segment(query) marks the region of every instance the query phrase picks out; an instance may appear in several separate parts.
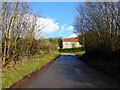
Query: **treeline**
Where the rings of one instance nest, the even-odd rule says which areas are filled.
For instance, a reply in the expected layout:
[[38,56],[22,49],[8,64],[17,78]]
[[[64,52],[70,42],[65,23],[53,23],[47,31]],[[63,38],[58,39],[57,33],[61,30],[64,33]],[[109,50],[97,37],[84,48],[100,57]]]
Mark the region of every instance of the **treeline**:
[[[28,57],[28,58],[36,54],[42,54],[49,51],[54,50],[57,48],[57,44],[53,43],[50,39],[41,39],[37,40],[36,37],[41,37],[42,37],[42,29],[45,27],[43,23],[42,26],[37,26],[36,22],[39,23],[38,20],[37,22],[38,17],[37,15],[33,15],[30,11],[30,4],[25,2],[1,2],[0,5],[0,32],[2,35],[2,37],[0,38],[2,41],[1,47],[2,51],[2,66],[5,66],[9,64],[15,65],[17,61],[23,60],[23,57]],[[36,35],[37,32],[40,34],[37,36]]]
[[82,41],[83,44],[86,52],[87,53],[91,54],[96,55],[96,54],[105,56],[110,57],[110,58],[116,56],[114,57],[119,57],[120,51],[120,2],[84,2],[86,3],[81,3],[77,6],[76,10],[77,8],[78,16],[77,14],[76,19],[74,25],[75,31],[78,35],[79,36],[79,40]]

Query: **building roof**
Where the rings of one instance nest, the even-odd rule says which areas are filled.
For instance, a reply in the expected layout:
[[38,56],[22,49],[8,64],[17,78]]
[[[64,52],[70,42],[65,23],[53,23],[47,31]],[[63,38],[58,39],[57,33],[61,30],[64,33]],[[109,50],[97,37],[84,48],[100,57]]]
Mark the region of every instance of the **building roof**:
[[65,42],[79,42],[78,39],[70,38],[62,38],[62,41]]

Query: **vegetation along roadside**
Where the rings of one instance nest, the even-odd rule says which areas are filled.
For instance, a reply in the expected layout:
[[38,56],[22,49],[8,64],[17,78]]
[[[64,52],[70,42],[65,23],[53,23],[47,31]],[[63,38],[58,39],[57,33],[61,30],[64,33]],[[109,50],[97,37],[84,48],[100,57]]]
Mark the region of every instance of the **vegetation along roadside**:
[[3,74],[2,72],[3,76],[2,77],[3,83],[2,87],[5,88],[6,88],[13,84],[17,82],[21,79],[26,75],[34,71],[38,68],[43,66],[44,65],[45,65],[50,62],[56,57],[61,54],[58,52],[50,52],[52,53],[47,53],[47,54],[42,56],[42,55],[35,56],[35,57],[26,61],[20,62],[15,65],[15,67],[10,67],[8,68],[6,67],[1,70],[3,70]]

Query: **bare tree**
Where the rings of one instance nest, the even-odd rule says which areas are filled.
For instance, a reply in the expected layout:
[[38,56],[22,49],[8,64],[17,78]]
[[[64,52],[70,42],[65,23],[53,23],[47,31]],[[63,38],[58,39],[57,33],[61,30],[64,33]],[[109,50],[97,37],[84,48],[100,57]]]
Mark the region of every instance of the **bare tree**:
[[118,23],[120,22],[120,16],[119,18],[120,13],[119,8],[119,2],[85,2],[87,3],[82,3],[78,5],[77,10],[79,15],[77,16],[74,24],[75,32],[79,34],[79,36],[81,36],[85,38],[85,45],[86,51],[90,51],[95,50],[108,52],[114,52],[119,50],[120,49],[119,38],[120,32],[120,27]]
[[16,22],[18,17],[18,15],[23,14],[21,7],[24,8],[27,6],[23,6],[23,4],[19,2],[5,2],[1,3],[1,8],[2,6],[1,11],[1,22],[2,38],[2,43],[3,43],[2,45],[3,49],[2,47],[3,51],[3,58],[2,62],[3,60],[3,65],[10,60],[7,59],[10,57],[10,48],[11,44],[15,43],[14,44],[14,48],[13,52],[15,53],[16,46],[17,34],[18,34],[17,31],[19,22]]
[[39,42],[35,40],[36,38],[36,34],[37,32],[41,33],[39,34],[41,37],[41,34],[46,25],[44,25],[44,23],[40,21],[39,20],[40,17],[36,16],[38,15],[34,15],[29,11],[30,9],[30,4],[29,4],[25,2],[2,2],[0,5],[0,33],[2,33],[2,50],[3,54],[2,61],[2,65],[5,66],[9,64],[13,64],[13,66],[15,65],[17,61],[20,61],[20,57],[21,58],[25,56],[31,56],[34,52],[34,54],[38,52],[37,50],[35,53],[34,48],[35,50],[39,47],[38,46],[34,46],[36,45],[34,44]]

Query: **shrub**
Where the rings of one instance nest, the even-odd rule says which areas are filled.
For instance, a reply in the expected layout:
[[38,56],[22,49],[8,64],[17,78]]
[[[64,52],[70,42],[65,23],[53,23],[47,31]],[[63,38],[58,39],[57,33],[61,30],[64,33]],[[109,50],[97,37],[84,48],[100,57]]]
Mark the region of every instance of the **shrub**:
[[[9,57],[7,57],[6,64],[3,66],[7,66],[9,63],[14,62],[13,65],[14,67],[14,63],[15,65],[17,61],[20,61],[24,59],[21,59],[25,57],[29,58],[33,56],[34,55],[45,54],[47,52],[55,51],[59,49],[57,48],[58,46],[57,44],[53,44],[53,42],[50,42],[49,39],[42,39],[38,40],[32,39],[24,39],[20,38],[16,41],[16,45],[15,43],[11,43],[9,50]],[[4,47],[4,43],[3,42],[2,49],[3,50],[4,50],[3,45]]]
[[76,52],[83,51],[83,47],[78,47],[80,48],[71,48],[59,49],[60,52]]

